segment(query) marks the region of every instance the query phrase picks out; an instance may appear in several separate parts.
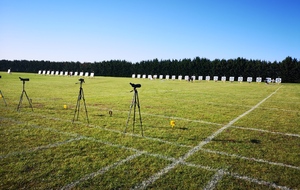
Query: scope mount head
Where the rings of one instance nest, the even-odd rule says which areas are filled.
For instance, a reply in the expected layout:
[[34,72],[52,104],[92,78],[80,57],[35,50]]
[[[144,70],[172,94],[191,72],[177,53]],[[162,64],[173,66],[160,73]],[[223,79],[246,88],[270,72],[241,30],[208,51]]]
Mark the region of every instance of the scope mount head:
[[131,83],[130,84],[134,89],[142,87],[141,86],[141,84],[137,84]]
[[29,78],[23,78],[19,77],[20,81],[26,82],[24,81],[29,81]]

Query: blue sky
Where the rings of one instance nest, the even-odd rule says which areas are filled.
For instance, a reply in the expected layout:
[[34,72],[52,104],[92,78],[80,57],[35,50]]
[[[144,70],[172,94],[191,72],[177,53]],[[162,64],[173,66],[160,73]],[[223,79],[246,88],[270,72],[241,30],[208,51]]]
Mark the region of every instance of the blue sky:
[[17,60],[23,59],[30,60],[71,61],[90,62],[108,60],[125,60],[133,62],[139,62],[143,60],[162,59],[179,59],[200,57],[211,59],[228,59],[240,57],[270,61],[281,61],[289,56],[300,59],[300,1],[295,0],[166,0],[0,0],[0,59]]

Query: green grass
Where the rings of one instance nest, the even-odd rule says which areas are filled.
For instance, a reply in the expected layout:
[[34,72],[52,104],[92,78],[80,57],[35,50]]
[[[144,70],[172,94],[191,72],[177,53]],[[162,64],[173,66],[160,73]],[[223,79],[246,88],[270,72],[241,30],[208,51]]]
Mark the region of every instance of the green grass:
[[[8,105],[4,105],[3,96],[0,100],[0,189],[129,189],[140,185],[154,176],[159,176],[147,185],[147,189],[202,189],[211,185],[216,189],[278,189],[283,188],[300,189],[300,84],[286,84],[242,83],[196,81],[192,83],[176,80],[157,80],[103,77],[86,78],[83,87],[90,124],[88,124],[82,100],[78,121],[72,122],[79,92],[79,77],[51,76],[23,73],[8,74],[1,71],[0,88]],[[126,134],[124,132],[133,95],[130,82],[143,84],[138,89],[141,109],[144,138],[140,129],[138,113],[134,129],[133,127],[132,112]],[[18,113],[17,108],[22,90],[22,84],[18,76],[31,79],[24,85],[33,107],[32,111],[25,96]],[[180,162],[173,167],[169,165],[183,158]],[[169,125],[172,119],[176,124],[174,128]],[[225,126],[224,130],[216,136],[216,132]],[[112,117],[108,114],[112,110]],[[193,153],[187,156],[188,151]],[[258,107],[253,107],[262,102]],[[205,141],[209,143],[201,145]],[[195,152],[194,147],[199,148]],[[217,175],[217,181],[213,182]],[[250,109],[254,109],[246,114]]]

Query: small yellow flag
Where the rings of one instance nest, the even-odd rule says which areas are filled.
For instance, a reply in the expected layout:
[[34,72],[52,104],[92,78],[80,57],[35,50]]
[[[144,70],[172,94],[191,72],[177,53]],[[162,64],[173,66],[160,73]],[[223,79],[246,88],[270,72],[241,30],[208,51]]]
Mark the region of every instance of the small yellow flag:
[[175,126],[175,122],[176,121],[172,120],[170,122],[171,127],[173,128]]
[[67,109],[67,105],[62,106],[65,108],[63,109]]

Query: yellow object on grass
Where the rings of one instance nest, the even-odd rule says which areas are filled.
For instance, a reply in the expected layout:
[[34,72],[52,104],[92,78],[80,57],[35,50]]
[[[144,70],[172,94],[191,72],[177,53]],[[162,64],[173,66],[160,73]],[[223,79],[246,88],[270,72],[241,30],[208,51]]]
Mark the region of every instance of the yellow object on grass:
[[171,127],[173,128],[175,125],[175,121],[171,120],[170,123]]

